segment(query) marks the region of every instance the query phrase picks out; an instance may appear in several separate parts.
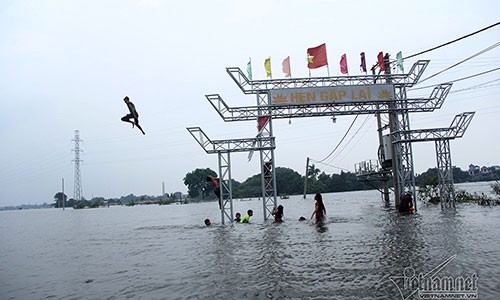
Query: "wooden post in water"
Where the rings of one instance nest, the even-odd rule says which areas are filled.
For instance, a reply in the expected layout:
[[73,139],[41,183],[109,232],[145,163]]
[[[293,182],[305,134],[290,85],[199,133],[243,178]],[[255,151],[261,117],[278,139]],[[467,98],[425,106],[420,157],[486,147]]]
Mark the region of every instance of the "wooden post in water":
[[309,162],[309,157],[307,157],[306,164],[304,184],[304,192],[303,199],[306,199],[307,189],[307,177]]
[[64,197],[65,199],[64,188],[64,178],[62,178],[62,206],[64,211],[65,209],[65,201]]

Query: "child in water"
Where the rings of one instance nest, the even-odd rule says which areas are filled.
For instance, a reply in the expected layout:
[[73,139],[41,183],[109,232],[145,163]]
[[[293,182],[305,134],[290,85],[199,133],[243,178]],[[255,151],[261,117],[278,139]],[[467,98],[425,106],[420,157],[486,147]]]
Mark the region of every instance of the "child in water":
[[253,210],[248,210],[246,215],[241,218],[240,223],[249,223],[250,217],[253,216]]
[[234,221],[239,223],[241,220],[241,215],[238,211],[235,215],[235,217]]
[[314,199],[316,200],[315,207],[315,208],[311,216],[311,221],[314,216],[316,217],[316,224],[324,224],[324,220],[326,215],[326,209],[323,203],[322,196],[320,193],[317,193]]
[[283,222],[283,213],[284,207],[281,205],[280,204],[277,208],[276,206],[272,212],[272,214],[275,218],[275,222]]

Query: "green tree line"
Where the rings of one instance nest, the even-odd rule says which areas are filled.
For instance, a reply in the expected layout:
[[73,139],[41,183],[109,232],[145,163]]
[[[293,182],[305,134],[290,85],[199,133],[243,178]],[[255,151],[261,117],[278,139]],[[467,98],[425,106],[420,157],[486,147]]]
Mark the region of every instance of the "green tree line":
[[[340,174],[328,174],[313,165],[309,165],[306,178],[291,168],[279,167],[275,168],[277,195],[298,195],[303,193],[305,181],[307,185],[307,194],[318,193],[323,193],[365,190],[380,188],[376,182],[370,184],[358,180],[355,173],[341,171]],[[54,207],[62,207],[63,197],[65,202],[65,206],[78,208],[85,207],[95,207],[113,204],[123,205],[146,204],[167,204],[176,201],[184,201],[179,193],[161,196],[136,196],[132,194],[118,198],[108,199],[97,197],[90,200],[82,199],[79,203],[73,199],[68,199],[63,193],[59,192],[54,195]],[[189,201],[210,201],[216,198],[212,183],[206,180],[208,175],[217,176],[217,173],[209,168],[198,168],[186,174],[183,181],[188,189]],[[232,179],[233,198],[241,198],[258,197],[262,195],[261,188],[261,174],[255,174],[241,183]],[[481,181],[489,181],[500,180],[500,170],[493,170],[487,173],[471,175],[457,167],[453,167],[454,183]],[[438,177],[438,168],[430,168],[426,172],[416,175],[416,184],[420,186],[431,185],[437,183]]]

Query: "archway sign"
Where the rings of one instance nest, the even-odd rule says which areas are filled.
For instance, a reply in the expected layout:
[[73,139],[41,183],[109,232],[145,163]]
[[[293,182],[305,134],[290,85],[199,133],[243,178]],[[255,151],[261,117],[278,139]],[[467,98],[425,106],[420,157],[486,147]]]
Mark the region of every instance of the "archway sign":
[[398,206],[400,196],[408,192],[415,196],[415,183],[411,143],[414,132],[410,131],[409,114],[419,112],[430,112],[440,108],[451,88],[451,82],[436,85],[428,98],[407,98],[406,89],[417,84],[430,60],[420,60],[415,63],[407,74],[391,74],[297,78],[260,80],[251,80],[237,67],[226,68],[227,72],[244,94],[254,94],[258,100],[255,106],[229,107],[219,94],[206,95],[207,99],[225,122],[259,120],[259,132],[255,138],[223,140],[210,140],[199,127],[186,128],[208,154],[217,153],[219,157],[219,175],[224,204],[220,211],[223,224],[226,217],[232,220],[232,194],[229,153],[260,151],[261,181],[264,221],[269,218],[272,210],[277,204],[274,149],[276,148],[272,127],[273,119],[285,119],[305,117],[336,117],[344,115],[372,114],[376,115],[387,114],[390,123],[386,126],[379,123],[379,132],[389,130],[390,142],[392,150],[392,174],[394,183],[395,205]]

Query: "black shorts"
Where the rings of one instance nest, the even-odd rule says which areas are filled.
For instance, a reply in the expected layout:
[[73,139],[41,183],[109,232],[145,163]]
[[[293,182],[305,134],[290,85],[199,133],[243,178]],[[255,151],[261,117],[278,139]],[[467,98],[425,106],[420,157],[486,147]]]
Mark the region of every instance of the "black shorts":
[[132,114],[128,114],[121,118],[122,121],[130,121],[128,120],[133,119],[135,120],[134,116]]
[[121,120],[126,122],[132,119],[134,119],[134,121],[138,122],[138,118],[139,116],[137,113],[137,119],[135,118],[133,114],[130,113],[121,118]]
[[214,188],[214,192],[216,196],[220,198],[220,188],[216,188],[215,190]]

